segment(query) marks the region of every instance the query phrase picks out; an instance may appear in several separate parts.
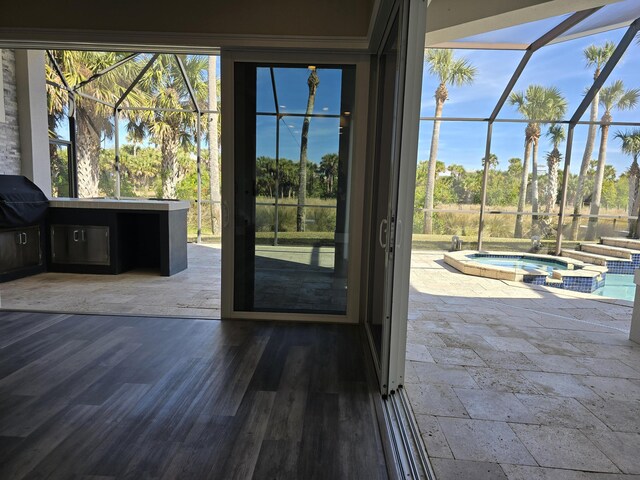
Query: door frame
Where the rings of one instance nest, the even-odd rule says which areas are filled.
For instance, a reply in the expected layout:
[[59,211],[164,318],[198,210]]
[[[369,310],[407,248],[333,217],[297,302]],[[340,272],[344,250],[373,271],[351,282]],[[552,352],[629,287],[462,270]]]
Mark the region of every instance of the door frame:
[[[369,59],[367,55],[318,53],[311,51],[262,51],[223,49],[221,53],[221,94],[222,130],[221,135],[222,153],[222,207],[223,211],[222,240],[222,275],[221,314],[223,319],[269,320],[338,323],[359,323],[359,314],[361,281],[360,276],[361,264],[364,193],[365,162],[367,147],[367,135],[369,75]],[[255,312],[235,311],[233,299],[234,271],[234,194],[235,164],[234,139],[235,133],[234,90],[234,64],[239,62],[284,64],[331,65],[354,65],[356,70],[355,103],[353,119],[352,161],[350,170],[349,243],[348,247],[349,261],[347,276],[347,309],[345,314],[270,312]]]
[[391,318],[398,320],[391,325],[389,372],[388,386],[392,391],[404,384],[409,299],[413,220],[420,121],[420,105],[421,107],[427,12],[427,0],[405,0],[404,4],[408,10],[407,43],[405,70],[405,87],[403,92],[402,129],[400,144],[400,164],[399,193],[397,202],[397,219],[401,229],[396,234],[396,254],[393,275],[393,286],[391,312]]
[[[412,230],[418,146],[419,124],[426,26],[426,11],[427,3],[423,0],[399,0],[390,15],[375,56],[381,56],[397,15],[399,24],[398,61],[398,82],[394,93],[396,97],[394,135],[392,142],[392,154],[398,158],[389,179],[392,183],[389,203],[387,245],[393,244],[394,248],[386,251],[384,292],[370,292],[368,288],[363,304],[365,316],[365,328],[376,367],[378,371],[380,388],[383,395],[391,393],[404,384],[410,277]],[[366,320],[373,313],[366,310],[369,304],[368,295],[384,294],[382,342],[381,355],[377,358],[375,342]],[[377,115],[378,106],[379,70],[375,77],[375,100],[372,104],[372,115]],[[375,252],[375,244],[379,238],[369,238],[369,251],[366,259]],[[374,132],[370,141],[371,158],[375,158],[375,138],[378,132]],[[373,202],[369,214],[370,222],[376,221]],[[374,122],[376,131],[379,126]]]

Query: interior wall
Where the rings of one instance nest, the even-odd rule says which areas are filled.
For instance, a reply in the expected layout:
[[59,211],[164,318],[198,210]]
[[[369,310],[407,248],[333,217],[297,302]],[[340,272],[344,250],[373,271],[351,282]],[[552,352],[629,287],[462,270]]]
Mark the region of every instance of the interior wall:
[[53,9],[50,0],[31,0],[28,9],[19,2],[5,2],[0,19],[0,29],[56,29],[90,31],[135,32],[168,32],[190,34],[283,35],[306,36],[366,36],[374,0],[325,0],[321,2],[309,0],[279,0],[275,1],[253,0],[196,0],[181,4],[168,0],[114,0],[108,4],[75,0],[56,2]]
[[0,81],[0,95],[3,99],[0,102],[0,109],[4,110],[0,114],[0,174],[21,174],[20,140],[18,122],[18,114],[15,69],[15,56],[13,50],[4,49],[0,49],[0,61],[2,81]]

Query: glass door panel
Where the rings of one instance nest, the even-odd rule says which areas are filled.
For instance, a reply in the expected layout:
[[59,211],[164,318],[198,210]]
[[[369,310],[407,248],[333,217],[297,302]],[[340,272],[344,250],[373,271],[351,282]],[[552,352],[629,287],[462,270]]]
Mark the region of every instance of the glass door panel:
[[234,130],[234,251],[234,277],[233,310],[237,312],[275,312],[346,315],[348,287],[347,277],[352,146],[352,121],[355,93],[355,67],[326,65],[278,65],[236,62],[234,66]]
[[383,338],[385,323],[389,321],[388,302],[385,286],[388,276],[386,272],[390,268],[389,255],[392,251],[392,247],[389,243],[393,216],[393,210],[390,205],[393,193],[394,164],[398,162],[394,150],[394,139],[397,84],[398,80],[397,65],[397,47],[398,25],[397,19],[393,25],[386,44],[378,60],[378,77],[375,149],[373,167],[373,218],[371,234],[373,250],[369,260],[370,276],[367,323],[375,353],[380,363],[383,353]]

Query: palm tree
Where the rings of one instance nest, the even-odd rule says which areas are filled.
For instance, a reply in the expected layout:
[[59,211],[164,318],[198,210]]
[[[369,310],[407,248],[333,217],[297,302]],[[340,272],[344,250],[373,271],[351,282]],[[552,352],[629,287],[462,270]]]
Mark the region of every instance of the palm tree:
[[[565,139],[565,130],[562,125],[552,124],[547,131],[547,136],[551,141],[553,146],[553,150],[547,154],[548,178],[547,191],[545,197],[545,213],[550,214],[552,211],[557,199],[558,185],[558,165],[562,158],[561,154],[558,147]],[[546,215],[542,221],[542,233],[546,236],[551,232],[551,215]]]
[[[76,137],[78,193],[79,197],[99,197],[99,164],[100,142],[102,137],[111,138],[114,132],[112,121],[113,111],[109,107],[90,99],[77,96],[75,104],[77,123],[77,133]],[[64,51],[52,51],[52,53],[67,81],[72,88],[85,81],[95,73],[114,64],[129,54],[116,52]],[[78,88],[81,92],[112,104],[116,102],[124,92],[132,80],[134,72],[133,62],[128,62],[109,73]],[[52,118],[63,114],[66,102],[68,98],[67,94],[58,92],[49,100],[50,128]],[[137,97],[132,95],[123,106],[134,105]],[[47,79],[54,76],[51,66],[47,64]]]
[[[622,141],[621,149],[623,153],[630,155],[633,159],[628,172],[629,189],[628,212],[629,217],[637,217],[640,209],[640,199],[638,194],[640,186],[640,168],[638,164],[638,159],[640,155],[640,129],[636,129],[625,132],[617,131],[615,137]],[[629,238],[635,238],[637,233],[637,219],[628,220]]]
[[[596,121],[598,117],[599,91],[597,91],[591,104],[590,115],[590,124],[585,148],[580,169],[574,202],[574,207],[571,231],[570,238],[576,241],[578,233],[580,213],[583,202],[584,191],[590,162],[592,158],[597,129]],[[609,41],[601,46],[591,45],[585,49],[583,53],[586,61],[586,67],[595,67],[593,78],[595,82],[600,74],[601,69],[608,60],[615,49],[615,44]]]
[[[221,201],[218,148],[218,125],[219,115],[216,113],[209,113],[208,133],[209,145],[209,183],[211,204],[210,205],[212,228],[213,235],[216,236],[221,233]],[[209,110],[217,110],[218,87],[216,57],[214,56],[208,56],[208,84]]]
[[315,102],[315,97],[318,86],[320,82],[315,67],[309,66],[310,72],[307,82],[309,91],[307,105],[302,127],[300,155],[299,174],[298,202],[296,220],[297,231],[302,233],[305,229],[305,210],[304,206],[306,199],[307,173],[306,175],[307,163],[308,133]]
[[521,239],[523,235],[522,212],[525,207],[529,168],[529,158],[531,155],[532,173],[531,182],[533,222],[532,231],[537,234],[538,192],[538,184],[537,165],[539,140],[541,133],[541,120],[558,120],[566,113],[567,103],[559,90],[555,87],[546,87],[538,85],[530,85],[525,92],[512,92],[509,98],[509,104],[515,105],[524,118],[530,120],[525,129],[525,145],[522,174],[514,236]]
[[464,58],[455,58],[452,49],[428,49],[425,59],[429,64],[429,72],[438,78],[439,84],[435,92],[436,105],[435,110],[436,121],[434,121],[429,158],[425,196],[423,234],[432,234],[432,215],[435,185],[437,155],[441,122],[436,119],[441,117],[444,104],[448,97],[447,85],[452,86],[468,85],[473,83],[477,70]]
[[628,110],[634,108],[637,104],[640,93],[640,89],[625,89],[624,83],[620,80],[616,80],[609,86],[601,88],[599,102],[605,111],[601,119],[601,134],[598,158],[593,192],[591,202],[590,215],[585,240],[594,240],[597,233],[598,218],[605,170],[607,142],[610,124],[613,120],[612,113],[613,110]]
[[[498,158],[493,152],[489,156],[489,162],[488,160],[489,168],[490,169],[495,168],[499,163]],[[483,168],[485,164],[486,163],[485,158],[484,159],[483,157],[482,162]]]
[[319,165],[319,171],[325,183],[325,193],[328,198],[333,198],[335,195],[335,190],[337,186],[336,180],[338,176],[339,160],[338,154],[334,153],[330,153],[323,156]]
[[[142,131],[150,133],[156,143],[160,145],[161,155],[162,198],[175,198],[178,184],[183,174],[178,161],[179,148],[187,149],[193,144],[196,118],[186,84],[183,78],[176,60],[169,55],[160,55],[139,83],[141,92],[148,92],[148,104],[160,110],[141,113],[129,123],[129,134]],[[208,61],[204,56],[181,56],[187,75],[199,104],[204,104],[208,93],[208,87],[204,72],[206,71]]]

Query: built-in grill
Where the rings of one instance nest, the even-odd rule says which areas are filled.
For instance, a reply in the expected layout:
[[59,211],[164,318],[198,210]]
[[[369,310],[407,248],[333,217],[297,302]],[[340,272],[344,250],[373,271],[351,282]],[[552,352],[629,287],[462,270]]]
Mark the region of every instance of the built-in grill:
[[32,182],[23,176],[7,175],[0,175],[0,282],[25,276],[44,271],[45,267],[44,257],[45,221],[49,204],[48,197]]
[[35,225],[42,221],[46,215],[49,204],[48,198],[36,185],[24,176],[12,175],[0,175],[0,228],[11,228]]

